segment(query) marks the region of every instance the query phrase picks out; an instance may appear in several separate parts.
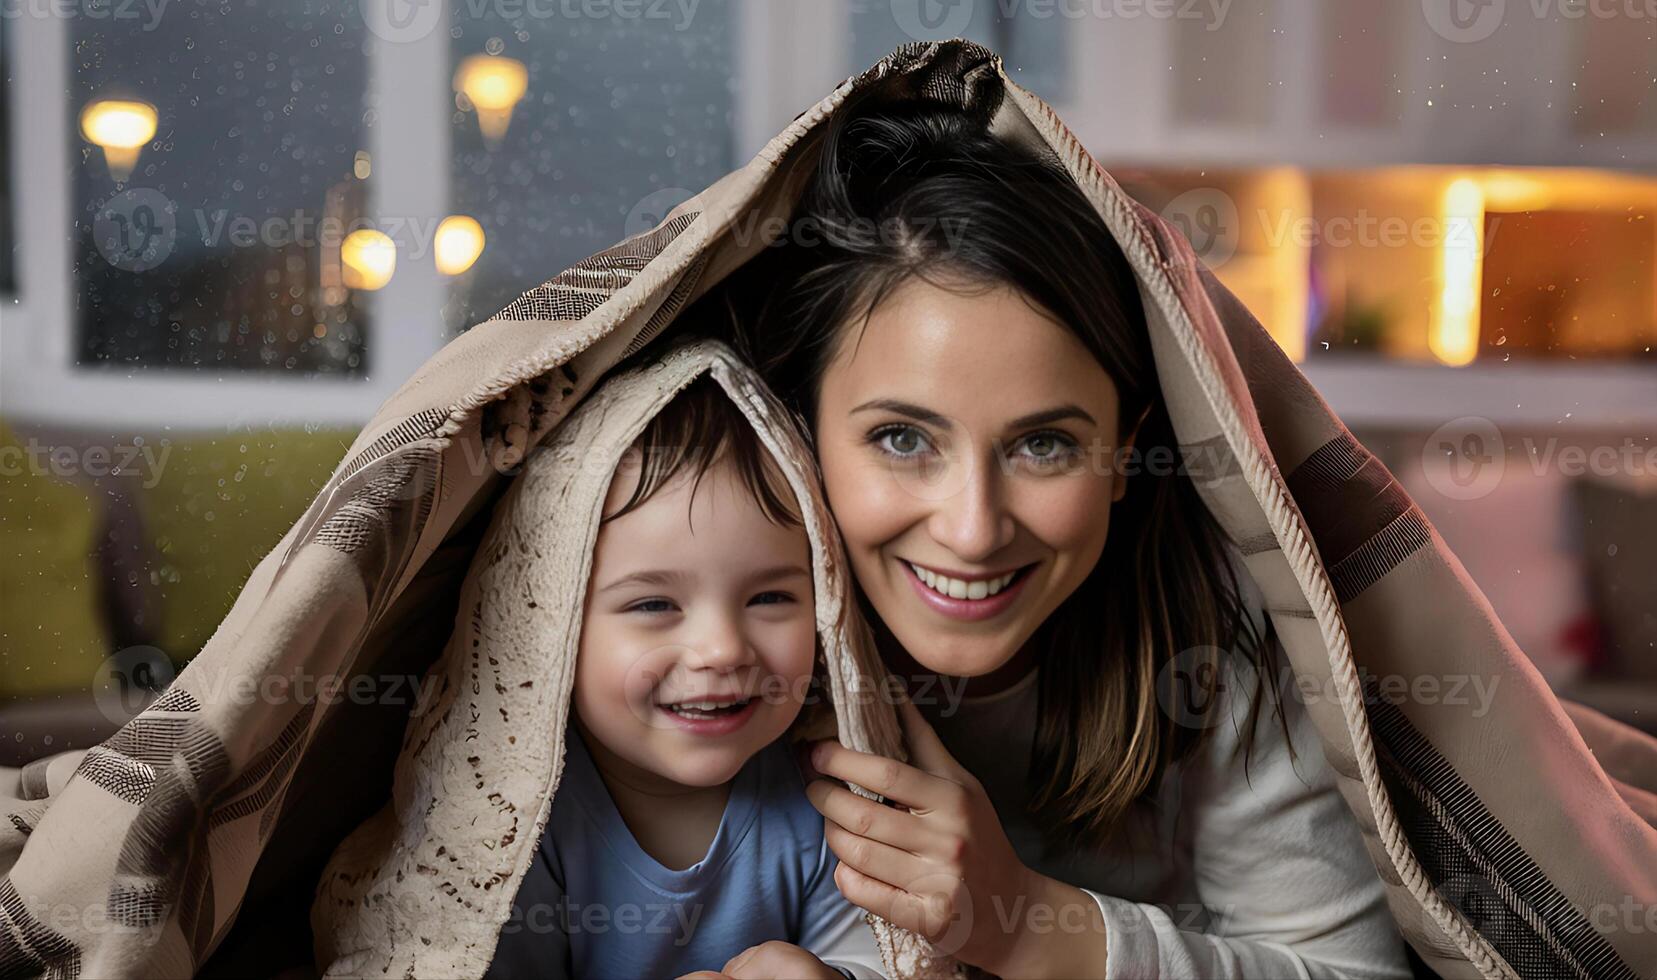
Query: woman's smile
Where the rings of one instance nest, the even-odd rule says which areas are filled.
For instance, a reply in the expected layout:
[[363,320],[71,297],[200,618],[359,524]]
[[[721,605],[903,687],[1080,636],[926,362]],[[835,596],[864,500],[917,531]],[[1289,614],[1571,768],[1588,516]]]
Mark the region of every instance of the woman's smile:
[[985,620],[1000,615],[1017,602],[1037,563],[1021,566],[1007,572],[946,574],[933,567],[898,558],[897,563],[920,599],[926,606],[940,614],[956,620],[969,621]]

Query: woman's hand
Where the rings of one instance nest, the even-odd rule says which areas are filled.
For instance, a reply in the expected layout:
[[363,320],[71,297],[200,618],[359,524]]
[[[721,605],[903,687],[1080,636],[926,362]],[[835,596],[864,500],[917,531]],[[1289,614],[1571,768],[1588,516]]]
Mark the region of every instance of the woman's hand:
[[980,782],[956,762],[915,707],[906,700],[899,706],[914,765],[848,749],[829,739],[815,744],[810,759],[817,772],[860,785],[900,805],[884,806],[823,779],[811,781],[806,794],[825,818],[827,842],[840,859],[834,880],[847,900],[927,938],[942,952],[1003,977],[1102,973],[1105,959],[1104,924],[1096,903],[1087,893],[1029,870],[1016,855]]
[[813,954],[797,946],[779,941],[771,941],[751,947],[729,960],[718,973],[703,971],[687,975],[679,980],[785,980],[845,980],[844,974],[826,965]]

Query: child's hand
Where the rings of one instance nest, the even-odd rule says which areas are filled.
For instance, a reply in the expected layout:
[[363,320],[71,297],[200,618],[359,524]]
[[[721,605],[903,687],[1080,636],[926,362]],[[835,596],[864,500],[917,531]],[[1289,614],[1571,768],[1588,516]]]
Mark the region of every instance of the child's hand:
[[825,964],[811,953],[797,946],[779,941],[771,941],[751,947],[729,960],[718,974],[702,971],[687,975],[679,980],[712,980],[717,977],[732,980],[844,980],[845,975]]

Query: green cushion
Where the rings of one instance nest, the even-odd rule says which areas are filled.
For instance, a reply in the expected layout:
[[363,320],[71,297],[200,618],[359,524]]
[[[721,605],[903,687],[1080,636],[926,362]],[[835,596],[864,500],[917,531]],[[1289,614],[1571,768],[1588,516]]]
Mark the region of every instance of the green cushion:
[[181,664],[196,654],[226,615],[255,565],[272,549],[312,501],[347,450],[357,430],[286,430],[249,434],[176,438],[160,442],[167,455],[155,485],[141,492],[140,508],[158,558],[151,578],[164,606],[157,645]]
[[91,557],[101,521],[88,491],[29,462],[25,444],[8,426],[0,424],[0,543],[0,699],[88,689],[109,649],[99,606],[99,590]]

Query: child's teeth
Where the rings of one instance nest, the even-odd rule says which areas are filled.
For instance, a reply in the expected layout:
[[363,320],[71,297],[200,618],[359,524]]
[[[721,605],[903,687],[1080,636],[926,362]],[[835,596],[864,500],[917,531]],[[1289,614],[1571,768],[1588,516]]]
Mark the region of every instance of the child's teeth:
[[718,702],[706,701],[673,703],[665,706],[670,710],[683,716],[696,718],[732,712],[739,710],[747,704],[746,700],[731,702]]
[[979,600],[998,593],[1008,585],[1017,573],[1011,573],[989,580],[977,580],[970,582],[951,578],[934,572],[921,566],[910,563],[917,576],[929,587],[940,593],[959,599]]

